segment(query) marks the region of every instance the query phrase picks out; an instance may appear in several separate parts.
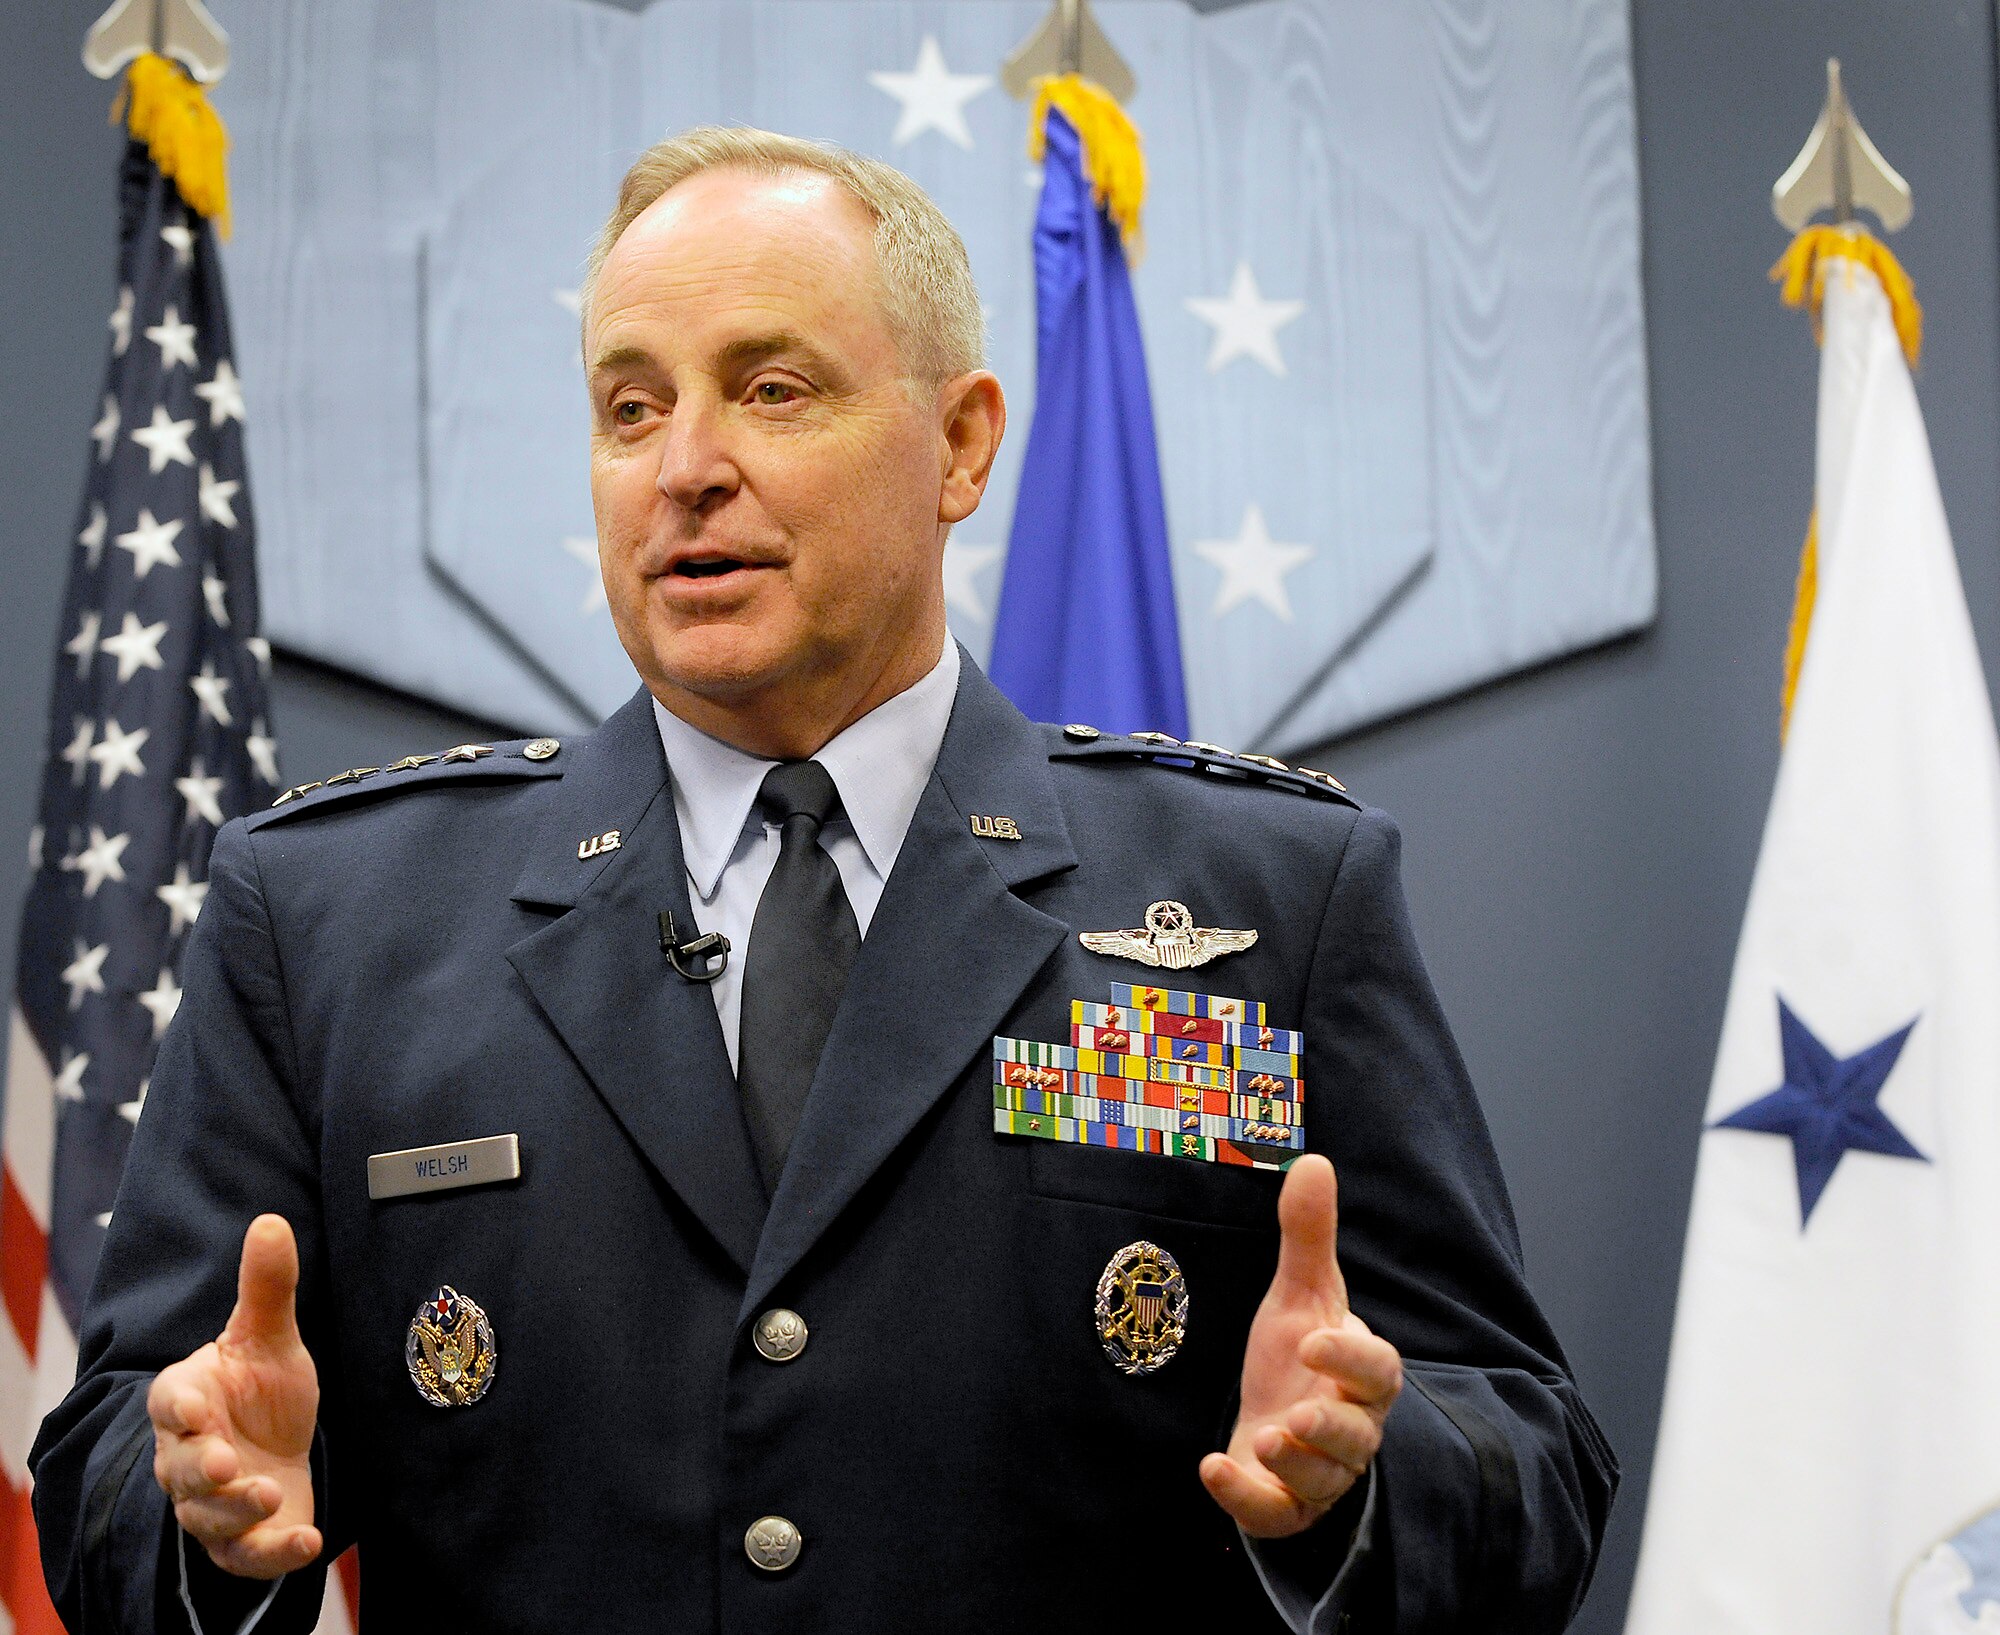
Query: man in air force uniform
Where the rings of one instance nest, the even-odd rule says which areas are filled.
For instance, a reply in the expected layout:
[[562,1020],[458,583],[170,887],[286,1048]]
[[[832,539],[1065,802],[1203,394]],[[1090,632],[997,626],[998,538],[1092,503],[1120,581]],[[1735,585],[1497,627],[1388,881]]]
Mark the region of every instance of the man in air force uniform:
[[[886,166],[760,133],[703,131],[663,144],[636,164],[592,262],[585,312],[595,510],[612,613],[645,688],[585,739],[471,746],[342,775],[219,834],[208,894],[85,1317],[80,1378],[37,1442],[35,1502],[52,1590],[72,1632],[310,1628],[330,1556],[358,1540],[371,1631],[1558,1630],[1588,1582],[1614,1465],[1524,1284],[1513,1222],[1482,1119],[1411,939],[1391,824],[1323,778],[1224,751],[1027,723],[945,636],[943,540],[978,504],[1005,422],[962,244],[923,194]],[[1115,983],[1302,1034],[1301,1090],[1258,1123],[1126,1134],[997,1108],[995,1041],[1073,1041],[1071,1001],[1106,1002]],[[1299,1108],[1307,1151],[1282,1175],[1254,1151]]]

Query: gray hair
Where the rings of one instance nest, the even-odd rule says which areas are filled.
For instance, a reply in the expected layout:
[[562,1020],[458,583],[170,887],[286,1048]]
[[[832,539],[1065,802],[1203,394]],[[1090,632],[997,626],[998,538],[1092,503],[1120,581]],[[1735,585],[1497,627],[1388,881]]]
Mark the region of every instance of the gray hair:
[[700,126],[655,144],[637,159],[623,178],[617,203],[589,254],[581,292],[586,323],[596,280],[615,242],[640,214],[678,183],[705,171],[725,168],[772,176],[803,171],[830,176],[865,208],[875,223],[874,244],[887,318],[912,378],[931,386],[984,365],[984,321],[964,242],[940,209],[916,183],[895,168],[832,144],[745,127]]

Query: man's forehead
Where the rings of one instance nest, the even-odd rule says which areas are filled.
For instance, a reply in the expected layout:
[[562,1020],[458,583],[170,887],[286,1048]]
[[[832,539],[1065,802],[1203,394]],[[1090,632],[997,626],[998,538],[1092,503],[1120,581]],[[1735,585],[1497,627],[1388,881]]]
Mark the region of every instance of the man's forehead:
[[609,343],[621,320],[663,316],[671,309],[683,317],[728,312],[758,328],[790,328],[818,317],[846,326],[879,301],[871,222],[865,209],[832,177],[803,172],[766,175],[716,169],[687,179],[649,206],[618,239],[604,265],[593,304],[599,343]]
[[872,221],[866,210],[834,177],[814,172],[757,173],[731,167],[720,167],[696,174],[675,185],[640,213],[617,241],[610,258],[629,262],[703,253],[723,246],[747,254],[759,251],[802,253],[815,256],[873,254]]

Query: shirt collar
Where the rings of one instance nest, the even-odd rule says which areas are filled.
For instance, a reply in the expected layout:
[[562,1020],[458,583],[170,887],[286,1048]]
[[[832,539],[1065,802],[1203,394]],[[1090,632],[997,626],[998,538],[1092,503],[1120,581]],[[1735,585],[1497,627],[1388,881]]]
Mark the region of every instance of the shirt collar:
[[[813,756],[833,778],[847,820],[879,878],[888,878],[939,753],[957,689],[961,661],[956,643],[947,636],[939,662],[920,680],[846,728]],[[687,872],[699,897],[709,900],[751,817],[762,779],[776,761],[750,754],[699,731],[653,700],[655,718],[670,768]]]

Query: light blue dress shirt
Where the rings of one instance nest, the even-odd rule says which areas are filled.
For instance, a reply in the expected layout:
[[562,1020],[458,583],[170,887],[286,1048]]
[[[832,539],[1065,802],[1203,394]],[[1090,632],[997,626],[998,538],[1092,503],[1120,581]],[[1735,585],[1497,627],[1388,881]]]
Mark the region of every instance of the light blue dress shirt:
[[[780,850],[780,829],[756,814],[755,801],[764,777],[779,762],[754,756],[700,732],[655,702],[654,713],[669,765],[693,910],[700,932],[719,932],[730,940],[731,955],[711,988],[732,1069],[737,1067],[742,980],[755,912]],[[820,842],[835,863],[863,939],[935,764],[956,695],[960,662],[958,644],[946,639],[940,659],[924,678],[847,727],[812,756],[830,773],[843,810],[823,828]]]

